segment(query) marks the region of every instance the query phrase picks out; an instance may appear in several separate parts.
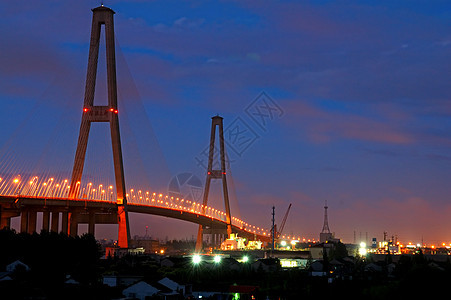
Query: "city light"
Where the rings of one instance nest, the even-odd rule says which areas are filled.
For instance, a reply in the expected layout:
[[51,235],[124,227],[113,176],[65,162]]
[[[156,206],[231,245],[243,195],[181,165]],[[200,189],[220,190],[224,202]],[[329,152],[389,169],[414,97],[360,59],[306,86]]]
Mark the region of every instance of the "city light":
[[215,255],[217,256],[214,256],[214,262],[218,264],[219,263],[221,262],[221,257],[219,255]]
[[198,264],[201,262],[201,256],[199,255],[193,255],[192,260],[193,263],[197,265]]
[[367,254],[366,244],[365,242],[361,242],[360,244],[359,253],[360,256],[366,256]]
[[249,261],[249,257],[247,256],[243,256],[242,261],[243,263],[247,263]]

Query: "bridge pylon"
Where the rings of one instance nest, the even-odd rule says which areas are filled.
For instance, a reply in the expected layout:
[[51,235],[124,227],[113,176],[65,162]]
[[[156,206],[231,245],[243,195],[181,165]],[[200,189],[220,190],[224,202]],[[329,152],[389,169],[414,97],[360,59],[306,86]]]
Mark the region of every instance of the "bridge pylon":
[[[222,182],[223,195],[226,213],[227,234],[229,238],[232,231],[231,216],[228,192],[226,167],[225,158],[225,150],[223,130],[223,118],[219,116],[214,116],[212,119],[211,133],[209,149],[208,167],[207,168],[206,182],[203,195],[203,213],[205,213],[210,189],[211,179],[220,179]],[[215,145],[216,131],[216,127],[218,127],[219,134],[220,158],[220,169],[213,169],[213,161]],[[203,239],[203,226],[199,225],[195,251],[197,253],[202,251]]]
[[[122,248],[128,248],[130,237],[124,172],[119,126],[117,98],[116,68],[114,34],[114,26],[113,15],[116,13],[111,9],[102,5],[96,8],[92,9],[93,13],[90,45],[85,90],[84,103],[81,123],[77,147],[74,162],[69,193],[69,198],[75,198],[79,196],[80,190],[80,186],[84,165],[89,134],[90,128],[92,122],[108,122],[110,127],[114,167],[117,198],[117,212],[119,228],[118,233],[118,246]],[[107,106],[94,105],[94,99],[97,71],[101,30],[102,25],[104,25],[105,34],[108,102]]]

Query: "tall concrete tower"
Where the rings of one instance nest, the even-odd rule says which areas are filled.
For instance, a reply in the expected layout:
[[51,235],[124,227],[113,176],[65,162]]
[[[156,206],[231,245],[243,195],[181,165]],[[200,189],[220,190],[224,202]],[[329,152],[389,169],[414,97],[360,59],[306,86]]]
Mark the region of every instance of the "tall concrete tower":
[[[85,91],[83,111],[76,153],[75,156],[69,194],[69,198],[75,198],[79,196],[80,190],[80,186],[84,165],[89,134],[90,128],[92,122],[108,122],[110,127],[114,167],[116,188],[117,195],[118,219],[119,228],[118,233],[118,245],[122,248],[128,248],[130,237],[130,232],[128,218],[126,192],[124,172],[120,137],[117,100],[116,68],[115,55],[114,30],[114,24],[113,17],[115,13],[113,10],[102,5],[102,6],[92,9],[93,13],[90,46]],[[106,46],[107,85],[108,99],[108,106],[103,106],[94,105],[94,99],[99,50],[100,35],[102,25],[104,25]]]
[[[226,213],[227,233],[229,237],[232,232],[231,217],[228,192],[226,171],[225,154],[225,149],[223,131],[223,118],[219,116],[214,116],[212,119],[211,133],[209,149],[209,154],[207,171],[206,182],[203,195],[203,213],[205,213],[205,207],[207,206],[210,187],[211,181],[213,179],[218,179],[222,180],[223,195],[225,206]],[[213,160],[215,143],[216,133],[216,127],[218,127],[219,135],[220,155],[220,159],[221,169],[217,170],[213,169]],[[199,224],[198,234],[197,238],[195,251],[198,253],[202,250],[203,236],[203,226]]]
[[326,242],[331,239],[333,238],[333,234],[330,231],[328,223],[328,216],[327,211],[328,207],[327,204],[327,200],[325,201],[324,212],[324,222],[322,231],[320,234],[320,241],[321,243]]

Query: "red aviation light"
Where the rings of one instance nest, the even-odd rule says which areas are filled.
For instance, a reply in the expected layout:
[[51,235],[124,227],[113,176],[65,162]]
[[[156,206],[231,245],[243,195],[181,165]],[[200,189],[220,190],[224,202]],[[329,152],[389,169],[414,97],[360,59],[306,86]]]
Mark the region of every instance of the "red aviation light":
[[110,111],[113,112],[115,110],[112,108],[110,108]]
[[84,108],[83,111],[86,112],[88,111],[88,108]]
[[118,110],[114,110],[114,113],[117,114],[118,114]]

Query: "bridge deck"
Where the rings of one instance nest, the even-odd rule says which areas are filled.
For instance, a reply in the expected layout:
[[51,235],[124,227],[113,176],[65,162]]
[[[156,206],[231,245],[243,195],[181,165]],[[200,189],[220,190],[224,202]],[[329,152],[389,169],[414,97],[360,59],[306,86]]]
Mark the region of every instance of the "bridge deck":
[[[74,199],[62,198],[43,198],[28,196],[0,196],[0,203],[2,216],[6,213],[8,217],[20,216],[21,211],[28,210],[37,212],[52,211],[58,211],[62,212],[67,211],[76,213],[80,216],[76,219],[78,223],[88,223],[88,215],[90,211],[96,214],[95,223],[117,224],[117,206],[116,202],[101,200]],[[182,220],[202,225],[206,228],[213,230],[225,230],[227,225],[225,221],[189,208],[178,206],[175,209],[174,205],[153,205],[138,203],[128,203],[127,207],[129,212],[162,216],[170,218]],[[232,231],[243,237],[269,242],[270,236],[256,231],[250,230],[232,223]],[[112,218],[104,217],[111,214]]]

